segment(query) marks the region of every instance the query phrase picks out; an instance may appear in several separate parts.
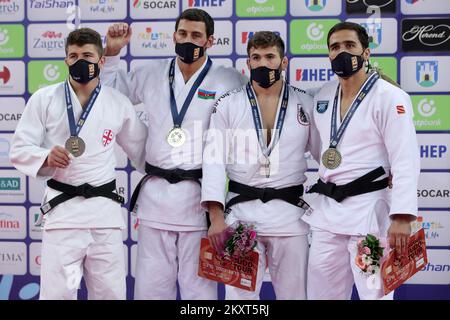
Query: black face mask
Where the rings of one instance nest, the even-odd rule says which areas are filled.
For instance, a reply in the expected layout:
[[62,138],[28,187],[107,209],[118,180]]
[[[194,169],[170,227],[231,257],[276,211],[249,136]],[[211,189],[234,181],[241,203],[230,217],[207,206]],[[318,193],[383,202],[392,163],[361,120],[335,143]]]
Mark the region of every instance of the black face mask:
[[342,78],[347,78],[351,76],[357,72],[363,67],[364,61],[362,55],[354,55],[350,53],[343,51],[335,57],[335,59],[331,61],[332,71],[338,76]]
[[94,79],[98,76],[100,72],[99,68],[98,63],[93,63],[88,61],[84,59],[80,59],[70,66],[69,67],[69,73],[74,81],[79,82],[77,83],[85,84]]
[[184,63],[190,64],[196,61],[201,58],[204,54],[204,48],[196,45],[196,44],[190,42],[187,42],[183,43],[176,43],[175,47],[175,51],[176,53]]
[[272,86],[275,82],[279,80],[281,76],[281,70],[279,69],[271,69],[267,67],[263,66],[253,69],[250,70],[251,76],[251,80],[257,82],[259,86],[266,89]]

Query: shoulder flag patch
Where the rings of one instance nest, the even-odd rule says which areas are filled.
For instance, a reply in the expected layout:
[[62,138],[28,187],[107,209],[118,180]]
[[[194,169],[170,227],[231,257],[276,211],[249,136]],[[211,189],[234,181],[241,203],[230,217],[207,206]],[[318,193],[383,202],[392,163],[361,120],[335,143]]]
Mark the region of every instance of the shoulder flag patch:
[[330,101],[317,101],[316,108],[317,112],[319,113],[323,113],[327,110],[329,102]]
[[201,89],[199,89],[198,92],[198,98],[203,99],[215,99],[216,92],[209,91]]
[[396,105],[397,114],[405,114],[405,109],[403,105],[398,105],[397,107]]

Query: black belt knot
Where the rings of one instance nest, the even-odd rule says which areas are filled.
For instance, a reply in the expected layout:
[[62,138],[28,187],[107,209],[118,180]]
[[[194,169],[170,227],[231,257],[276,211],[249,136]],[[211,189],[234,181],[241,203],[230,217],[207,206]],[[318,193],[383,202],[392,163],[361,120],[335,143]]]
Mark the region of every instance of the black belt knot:
[[125,203],[125,199],[114,191],[116,188],[116,180],[113,180],[107,183],[97,187],[95,187],[87,183],[78,186],[74,186],[54,180],[55,179],[51,179],[47,181],[47,186],[63,193],[55,197],[43,205],[40,209],[44,215],[48,212],[53,208],[60,204],[73,198],[78,196],[86,198],[90,198],[102,196],[108,198],[121,204]]
[[86,198],[91,198],[96,196],[93,191],[94,189],[95,188],[91,185],[86,183],[76,187],[75,191],[75,195],[78,196],[82,196]]
[[333,199],[338,202],[341,202],[348,197],[367,193],[384,189],[388,186],[388,177],[376,181],[374,180],[382,176],[386,173],[383,167],[380,166],[355,180],[344,185],[339,186],[334,183],[330,182],[325,183],[320,178],[306,193],[317,193],[322,194]]
[[299,185],[278,189],[269,187],[263,188],[253,187],[236,182],[237,181],[230,180],[228,189],[231,192],[238,194],[227,202],[225,208],[225,212],[229,212],[229,209],[234,205],[240,203],[259,199],[264,203],[277,199],[285,201],[295,206],[302,208],[306,210],[309,209],[309,205],[301,198],[303,194],[303,185]]
[[191,180],[197,182],[200,186],[200,180],[202,177],[202,169],[185,170],[177,168],[175,169],[165,169],[154,166],[146,162],[145,168],[146,174],[140,181],[133,192],[130,203],[130,211],[134,211],[136,203],[140,190],[145,182],[149,177],[154,176],[162,178],[169,182],[170,184],[174,184],[178,183],[182,181]]

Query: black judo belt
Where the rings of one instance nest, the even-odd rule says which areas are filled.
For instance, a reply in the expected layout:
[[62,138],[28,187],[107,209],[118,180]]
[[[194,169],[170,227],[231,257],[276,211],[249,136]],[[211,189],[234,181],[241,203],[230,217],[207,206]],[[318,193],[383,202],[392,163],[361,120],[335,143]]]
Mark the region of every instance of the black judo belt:
[[[202,178],[202,169],[185,170],[181,169],[164,169],[151,165],[146,162],[145,168],[146,174],[140,181],[136,187],[132,195],[130,202],[130,211],[134,212],[136,204],[137,199],[140,191],[144,183],[149,177],[154,176],[162,178],[166,180],[171,184],[174,184],[183,181],[194,181],[201,185],[200,179]],[[206,213],[207,224],[209,229],[210,223],[209,214]]]
[[382,176],[386,173],[383,167],[381,166],[373,170],[357,179],[351,182],[344,185],[338,186],[335,184],[330,182],[326,183],[319,179],[306,193],[319,193],[334,199],[338,202],[342,202],[346,197],[354,196],[371,192],[383,189],[388,187],[388,177],[381,180],[376,181],[374,180]]
[[304,190],[303,185],[299,185],[295,186],[277,189],[273,188],[261,188],[253,187],[230,180],[228,189],[231,192],[239,194],[226,203],[225,212],[227,212],[230,207],[236,204],[244,202],[258,199],[265,203],[272,200],[277,199],[285,201],[293,205],[307,210],[309,209],[309,205],[301,198]]
[[41,212],[45,215],[47,213],[52,209],[58,205],[75,197],[80,196],[86,198],[99,197],[99,196],[108,198],[117,202],[124,205],[124,198],[118,194],[113,191],[116,189],[116,180],[113,180],[110,182],[97,187],[91,185],[86,183],[79,186],[74,186],[57,181],[53,179],[47,180],[47,186],[58,191],[61,191],[62,193],[49,201],[40,208]]

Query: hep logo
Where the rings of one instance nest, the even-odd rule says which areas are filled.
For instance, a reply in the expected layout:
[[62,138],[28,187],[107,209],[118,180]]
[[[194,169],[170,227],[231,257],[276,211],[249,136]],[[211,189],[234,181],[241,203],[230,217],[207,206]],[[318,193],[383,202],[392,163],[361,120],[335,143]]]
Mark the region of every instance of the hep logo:
[[224,1],[226,0],[188,0],[188,7],[197,7],[201,6],[214,7],[221,7]]
[[[241,33],[241,43],[244,44],[248,42],[254,35],[255,32],[251,31],[249,32],[245,31]],[[272,31],[278,36],[280,36],[280,32],[276,31]]]

